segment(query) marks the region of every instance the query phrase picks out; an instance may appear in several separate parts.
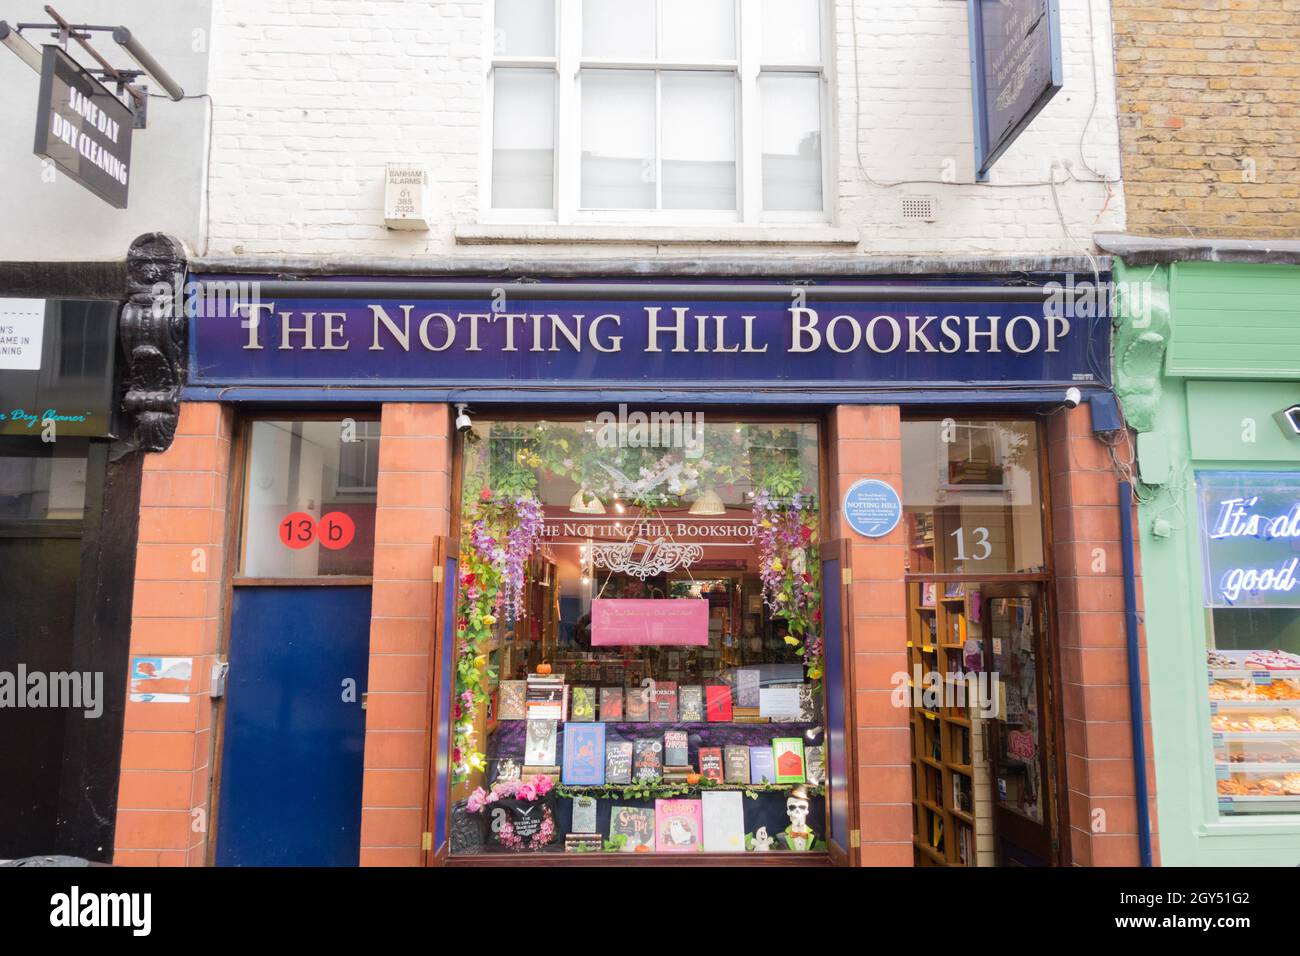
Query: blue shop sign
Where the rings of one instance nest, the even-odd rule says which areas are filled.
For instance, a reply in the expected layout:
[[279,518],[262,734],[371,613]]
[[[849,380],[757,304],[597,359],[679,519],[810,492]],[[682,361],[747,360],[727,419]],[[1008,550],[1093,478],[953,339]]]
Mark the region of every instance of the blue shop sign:
[[1204,552],[1206,605],[1214,607],[1300,607],[1300,472],[1230,472],[1206,471],[1195,474],[1200,503]]
[[1063,86],[1059,0],[968,0],[976,176],[985,182],[989,169]]
[[1104,292],[1080,309],[1077,293],[1053,300],[1038,288],[908,286],[908,298],[889,296],[899,288],[829,283],[820,286],[682,284],[680,294],[667,285],[532,283],[493,288],[490,283],[346,281],[294,282],[205,279],[190,303],[190,387],[273,386],[451,388],[685,387],[799,392],[804,401],[814,391],[958,384],[968,387],[1108,385],[1109,329]]
[[843,505],[844,517],[854,531],[867,537],[878,538],[886,536],[896,528],[902,518],[902,505],[898,492],[886,482],[876,479],[864,479],[853,484],[845,494]]

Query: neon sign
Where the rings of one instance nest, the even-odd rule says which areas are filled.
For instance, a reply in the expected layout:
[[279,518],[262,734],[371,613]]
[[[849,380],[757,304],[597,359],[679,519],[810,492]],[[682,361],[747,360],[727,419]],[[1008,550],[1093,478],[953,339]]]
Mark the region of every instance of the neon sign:
[[1198,472],[1196,479],[1201,505],[1204,548],[1206,604],[1213,607],[1300,607],[1300,473],[1280,472]]

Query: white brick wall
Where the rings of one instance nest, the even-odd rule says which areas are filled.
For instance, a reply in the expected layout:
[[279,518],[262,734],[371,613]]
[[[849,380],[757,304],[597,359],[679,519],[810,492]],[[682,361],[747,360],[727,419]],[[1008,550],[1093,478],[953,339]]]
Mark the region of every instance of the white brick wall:
[[[572,234],[556,228],[528,231],[547,244],[493,242],[497,230],[482,230],[471,247],[465,234],[478,224],[488,0],[216,0],[213,78],[214,138],[210,171],[209,253],[413,257],[477,254],[638,256],[713,253],[822,254],[833,231],[788,226],[771,233],[725,229],[698,238],[783,239],[806,232],[821,245],[804,242],[660,242],[675,235],[639,228],[603,230],[621,244],[560,242]],[[1124,205],[1121,187],[1081,181],[1094,178],[1080,158],[1080,142],[1090,165],[1112,179],[1120,175],[1108,5],[1104,0],[1061,0],[1066,85],[994,169],[991,186],[936,184],[882,186],[902,178],[943,180],[946,165],[969,184],[973,164],[965,2],[954,0],[832,0],[835,14],[834,112],[837,192],[834,221],[861,239],[837,250],[877,254],[1075,254],[1089,248],[1093,231],[1123,229]],[[383,163],[400,159],[424,159],[432,170],[430,198],[436,225],[427,233],[392,232],[383,227]],[[933,224],[901,221],[900,197],[911,193],[937,197],[940,217]],[[1008,185],[1046,182],[1056,165],[1063,230],[1049,187]],[[856,16],[858,75],[855,82],[852,25]],[[1083,134],[1095,98],[1090,58],[1096,67],[1095,114]],[[1089,40],[1089,3],[1096,35]]]
[[[208,83],[211,0],[161,4],[156,0],[80,0],[53,5],[74,24],[123,24],[186,91],[182,103],[166,99],[151,80],[142,81],[155,96],[149,103],[147,128],[133,131],[127,210],[115,209],[33,152],[40,76],[7,50],[0,50],[0,167],[6,187],[0,210],[0,260],[27,261],[121,259],[135,237],[154,230],[169,233],[195,249],[204,241],[203,205],[208,122]],[[11,23],[50,23],[43,0],[9,0],[0,6],[0,17]],[[115,67],[135,67],[107,34],[96,34],[92,43]],[[48,32],[30,28],[23,34],[34,47],[53,42]],[[73,42],[70,52],[83,66],[97,64]]]

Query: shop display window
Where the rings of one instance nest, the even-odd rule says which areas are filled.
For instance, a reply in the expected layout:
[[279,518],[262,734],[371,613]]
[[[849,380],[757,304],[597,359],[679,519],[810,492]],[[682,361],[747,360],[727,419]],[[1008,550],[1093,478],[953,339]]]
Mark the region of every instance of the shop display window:
[[1300,557],[1300,480],[1286,472],[1204,472],[1196,473],[1205,572],[1206,674],[1209,684],[1210,735],[1214,757],[1214,786],[1221,816],[1269,813],[1300,813],[1300,599],[1295,576]]
[[1204,547],[1208,691],[1215,789],[1221,816],[1300,812],[1300,595],[1294,574],[1300,561],[1300,484],[1292,474],[1237,472],[1200,472],[1197,476]]
[[734,421],[679,414],[660,430],[634,417],[623,420],[477,422],[463,443],[453,705],[451,851],[458,854],[571,853],[824,852],[827,760],[823,717],[818,429],[813,423]]
[[29,444],[15,441],[10,445],[0,445],[0,522],[25,521],[70,521],[83,519],[86,492],[87,450],[88,444],[85,439],[66,438],[34,449]]
[[955,574],[1028,573],[1042,571],[1045,565],[1042,532],[1038,433],[1033,421],[991,421],[945,418],[907,422],[903,430],[905,513],[908,535],[908,572],[915,574],[932,573]]
[[341,418],[325,420],[256,420],[250,426],[242,535],[243,543],[239,573],[241,577],[297,579],[330,576],[368,576],[372,572],[380,422]]

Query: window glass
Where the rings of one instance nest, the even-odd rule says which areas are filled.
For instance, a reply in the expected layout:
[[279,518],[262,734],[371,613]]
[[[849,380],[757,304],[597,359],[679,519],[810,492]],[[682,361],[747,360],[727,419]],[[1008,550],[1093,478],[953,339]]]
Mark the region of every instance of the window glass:
[[737,204],[735,123],[735,80],[731,73],[664,73],[662,80],[663,207],[677,209],[735,209]]
[[1222,816],[1300,812],[1300,592],[1295,575],[1300,558],[1300,482],[1293,473],[1235,472],[1198,472],[1196,476],[1204,550],[1210,723],[1216,794]]
[[[66,446],[57,457],[49,455],[30,456],[9,455],[0,450],[0,523],[7,519],[26,520],[78,520],[83,517],[86,491],[86,442],[63,438],[59,444]],[[74,449],[81,454],[70,455],[65,452]]]
[[1215,780],[1220,814],[1300,813],[1300,608],[1215,608],[1209,611],[1210,645],[1208,652],[1209,691]]
[[661,0],[663,23],[662,58],[680,61],[723,61],[736,59],[735,0]]
[[553,72],[541,70],[496,69],[494,86],[492,204],[496,208],[541,209],[552,208],[554,201],[555,78]]
[[1035,572],[1045,569],[1042,527],[1037,429],[1034,422],[948,419],[902,423],[904,507],[908,533],[908,570],[912,573],[960,573],[973,574]]
[[[453,852],[562,852],[576,841],[594,852],[741,851],[760,828],[779,850],[809,830],[825,840],[817,425],[713,421],[681,415],[654,432],[631,414],[622,427],[616,420],[476,423],[464,450],[457,613],[461,636],[452,760],[456,780]],[[530,786],[521,798],[516,777]]]
[[655,119],[656,105],[655,74],[647,71],[584,70],[582,74],[582,146],[581,205],[590,209],[653,209],[656,205],[656,181]]
[[372,571],[377,478],[379,422],[340,419],[320,421],[256,421],[251,426],[246,484],[241,575],[248,577],[300,578],[334,575],[370,575]]
[[494,39],[493,47],[496,54],[503,56],[555,56],[555,17],[554,0],[495,0]]
[[598,58],[644,60],[654,59],[656,51],[656,0],[582,0],[582,53],[583,57]]
[[820,0],[763,0],[762,57],[764,64],[790,65],[819,62],[821,53]]
[[[552,0],[536,8],[522,0],[498,0],[496,8],[492,78],[494,102],[490,207],[494,210],[515,210],[526,221],[744,222],[821,220],[824,216],[823,125],[822,0],[740,5],[738,0],[585,0],[577,6],[575,30],[555,31],[558,7]],[[762,29],[740,31],[740,10],[763,18]],[[521,64],[517,57],[546,57],[545,63]],[[580,126],[575,136],[566,132],[571,119]],[[560,71],[560,62],[574,63],[578,69]],[[577,179],[577,189],[556,188]]]
[[815,74],[764,73],[759,80],[762,116],[762,171],[764,208],[773,211],[813,211],[823,209],[822,184],[820,77]]

